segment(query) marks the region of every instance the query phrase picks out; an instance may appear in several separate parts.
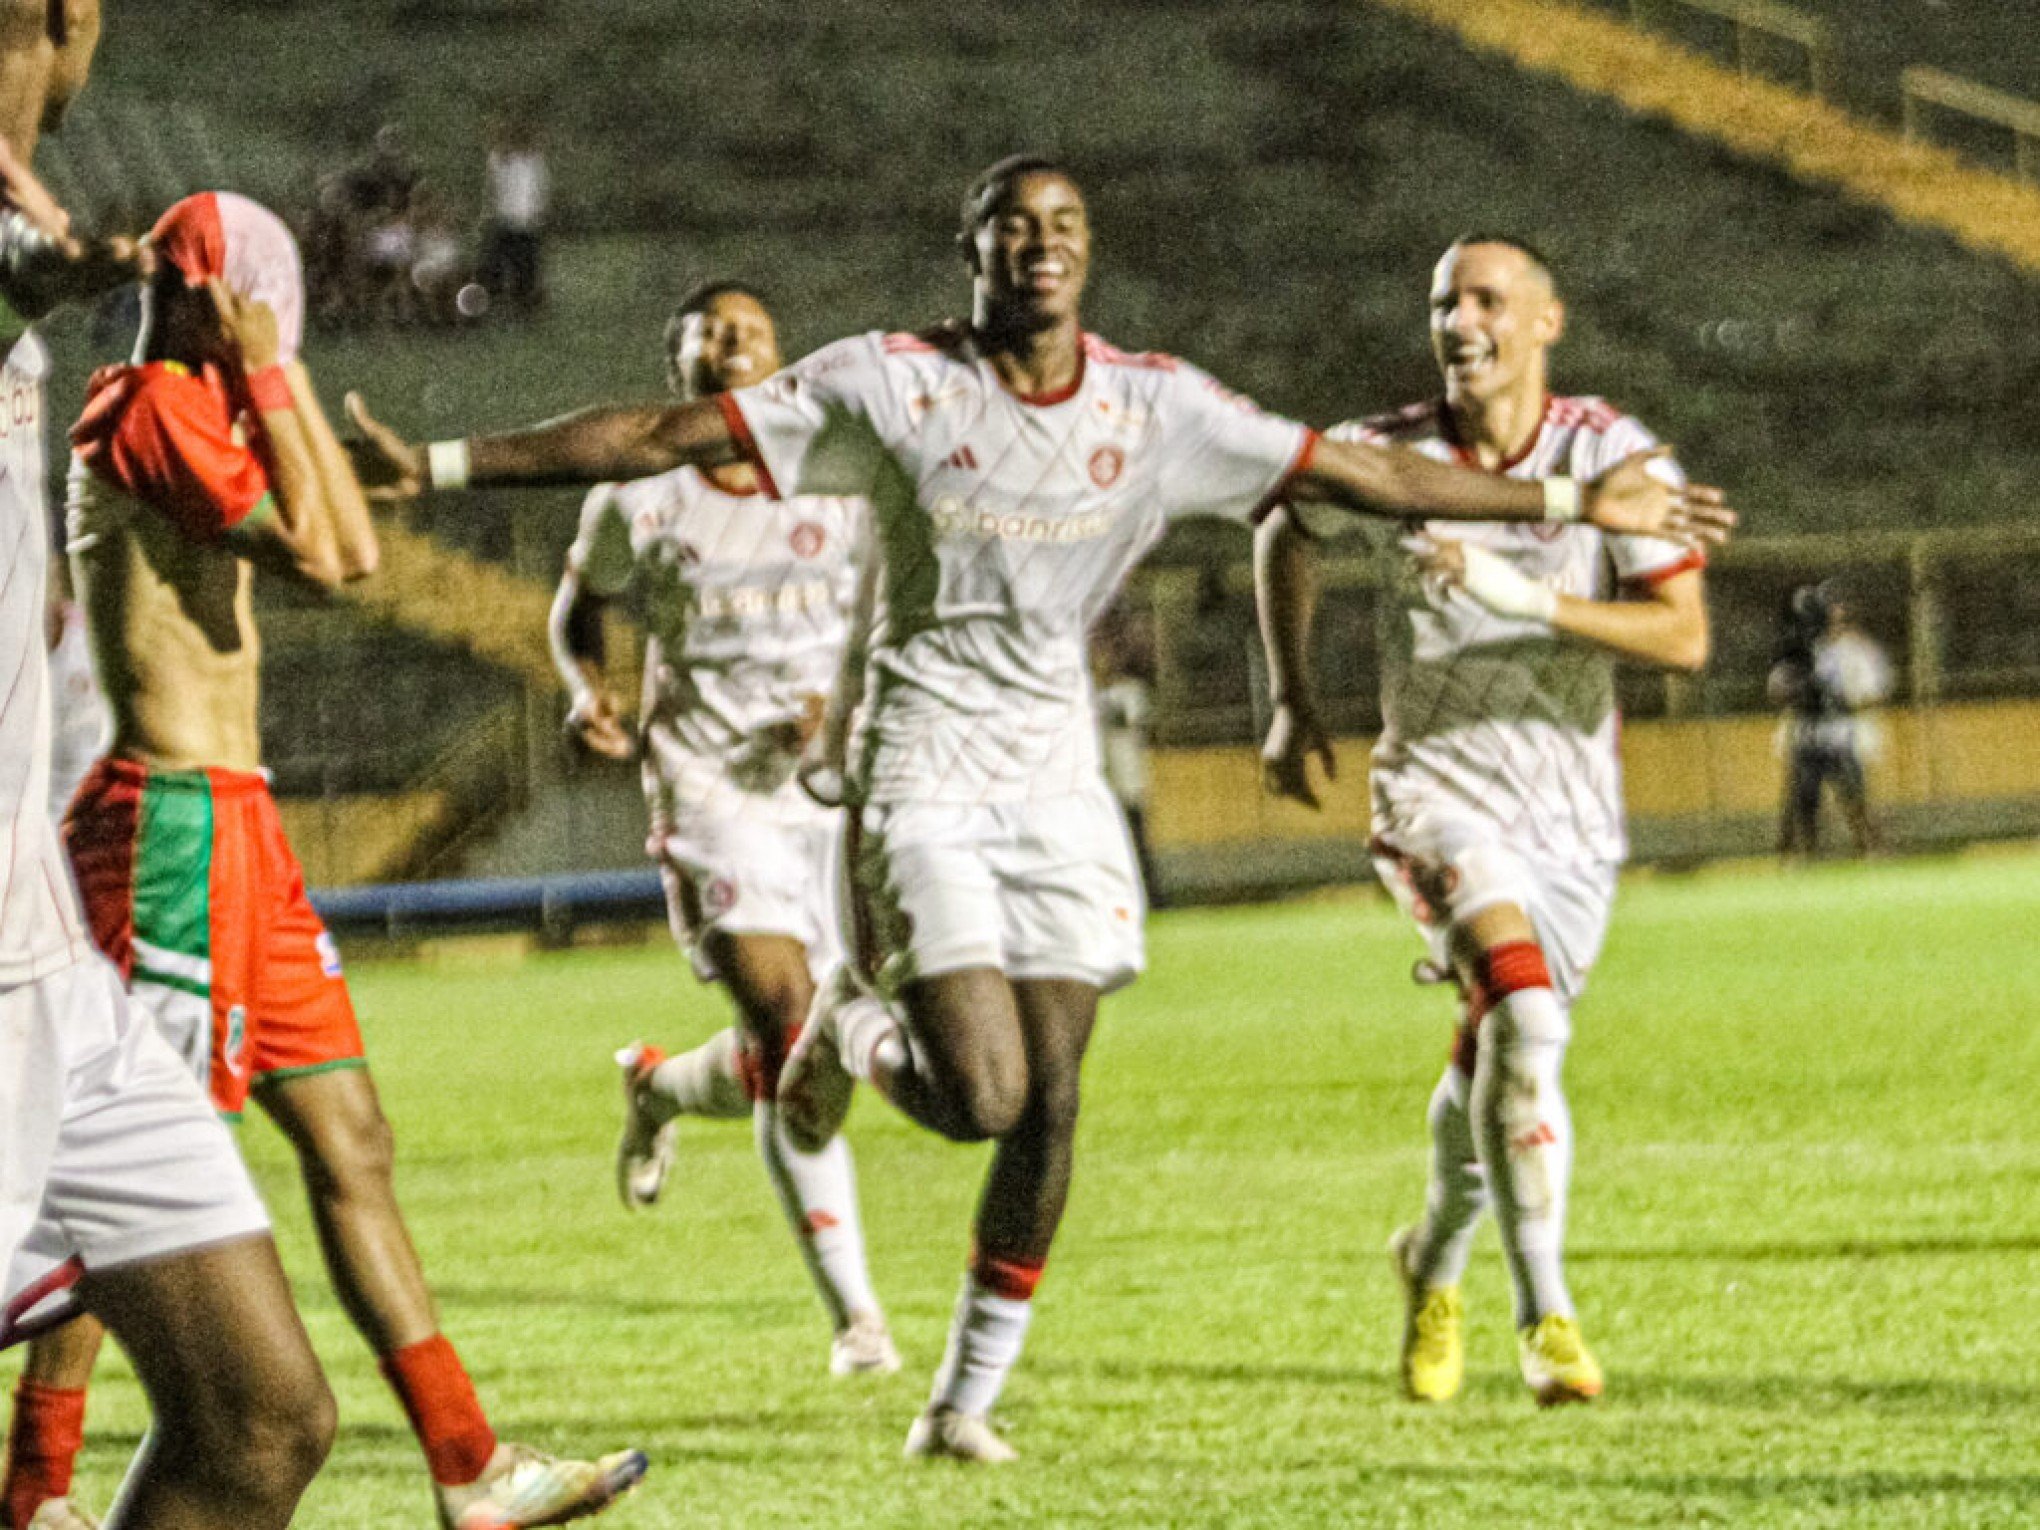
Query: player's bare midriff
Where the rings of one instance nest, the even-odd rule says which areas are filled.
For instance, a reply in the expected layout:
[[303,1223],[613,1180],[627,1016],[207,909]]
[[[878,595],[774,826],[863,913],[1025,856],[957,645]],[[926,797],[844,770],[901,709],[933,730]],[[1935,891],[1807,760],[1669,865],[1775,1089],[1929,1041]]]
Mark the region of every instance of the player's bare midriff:
[[109,531],[76,556],[76,569],[89,616],[102,682],[115,724],[112,753],[162,770],[188,770],[210,767],[253,772],[262,766],[257,718],[260,648],[252,610],[252,572],[249,564],[224,547],[196,545],[165,524],[141,522]]

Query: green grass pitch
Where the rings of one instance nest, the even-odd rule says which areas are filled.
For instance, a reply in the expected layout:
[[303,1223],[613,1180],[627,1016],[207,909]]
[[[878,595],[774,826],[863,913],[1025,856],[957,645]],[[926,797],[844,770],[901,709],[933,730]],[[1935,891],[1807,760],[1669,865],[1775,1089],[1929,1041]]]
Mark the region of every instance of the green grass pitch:
[[[998,1472],[906,1465],[897,1453],[939,1354],[984,1156],[922,1135],[867,1097],[852,1115],[874,1266],[909,1366],[883,1382],[831,1381],[825,1331],[741,1125],[692,1122],[676,1183],[655,1213],[626,1215],[610,1190],[615,1045],[640,1034],[685,1045],[721,1023],[721,1006],[662,945],[483,966],[362,963],[352,975],[399,1145],[400,1188],[454,1336],[503,1432],[563,1451],[642,1444],[655,1463],[645,1486],[605,1520],[619,1530],[706,1526],[1792,1526],[2040,1524],[2040,1194],[2040,964],[2033,957],[2040,859],[2001,857],[1630,882],[1577,1029],[1569,1073],[1580,1142],[1570,1265],[1586,1326],[1611,1378],[1601,1405],[1539,1414],[1514,1376],[1504,1273],[1487,1232],[1468,1280],[1470,1385],[1450,1409],[1417,1410],[1394,1395],[1397,1301],[1381,1244],[1421,1198],[1423,1109],[1446,1043],[1447,1003],[1405,980],[1416,943],[1384,902],[1358,899],[1163,915],[1152,923],[1150,976],[1108,1006],[1091,1060],[1076,1189],[1026,1355],[1001,1408],[1023,1462]],[[420,1457],[325,1283],[276,1134],[253,1116],[246,1130],[308,1321],[341,1401],[342,1437],[299,1517],[306,1530],[375,1530],[432,1523]],[[92,1404],[79,1496],[103,1505],[144,1418],[133,1380],[110,1356]]]

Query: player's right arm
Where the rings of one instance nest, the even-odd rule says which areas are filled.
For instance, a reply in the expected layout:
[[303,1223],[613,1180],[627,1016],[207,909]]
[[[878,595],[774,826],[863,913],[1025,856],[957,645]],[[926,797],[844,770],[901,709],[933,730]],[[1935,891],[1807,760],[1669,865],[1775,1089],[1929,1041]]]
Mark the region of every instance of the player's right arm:
[[490,485],[514,486],[585,485],[653,476],[684,466],[711,467],[741,460],[737,436],[715,398],[675,404],[595,406],[519,431],[426,444],[410,442],[375,418],[358,392],[347,395],[348,415],[364,438],[365,450],[356,454],[356,465],[374,498],[408,498],[428,490]]
[[[566,723],[570,735],[593,754],[612,759],[629,759],[634,747],[628,722],[608,677],[603,622],[605,611],[623,580],[602,580],[603,565],[617,560],[619,537],[624,580],[629,576],[629,536],[615,503],[616,485],[603,483],[591,491],[583,507],[580,533],[569,552],[549,615],[548,636],[553,662],[570,700]],[[597,577],[590,577],[591,560]]]
[[1318,593],[1305,545],[1307,540],[1287,506],[1278,504],[1264,517],[1255,533],[1255,579],[1257,608],[1268,667],[1272,718],[1262,753],[1263,787],[1273,795],[1293,799],[1315,809],[1320,805],[1310,779],[1309,760],[1316,757],[1329,780],[1336,777],[1336,755],[1318,717],[1309,661],[1309,639]]
[[320,492],[331,514],[335,551],[343,579],[350,581],[370,576],[379,565],[380,547],[365,493],[321,405],[308,369],[300,359],[294,358],[282,364],[312,458]]
[[488,485],[523,486],[589,484],[654,476],[684,466],[704,468],[744,461],[757,467],[773,498],[802,494],[863,495],[871,492],[883,453],[871,416],[874,408],[906,409],[898,397],[903,380],[887,375],[883,350],[873,335],[840,340],[753,386],[681,404],[592,407],[524,430],[421,445],[406,440],[373,417],[358,394],[348,396],[349,414],[365,438],[363,476],[378,497],[401,498],[425,491]]

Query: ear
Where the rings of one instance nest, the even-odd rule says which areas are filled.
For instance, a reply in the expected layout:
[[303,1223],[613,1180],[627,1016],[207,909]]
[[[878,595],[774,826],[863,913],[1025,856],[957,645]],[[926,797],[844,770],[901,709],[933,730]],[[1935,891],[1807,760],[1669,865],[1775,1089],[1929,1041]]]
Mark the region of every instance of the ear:
[[1555,297],[1550,300],[1539,326],[1543,343],[1549,345],[1557,343],[1564,335],[1567,315],[1564,302]]

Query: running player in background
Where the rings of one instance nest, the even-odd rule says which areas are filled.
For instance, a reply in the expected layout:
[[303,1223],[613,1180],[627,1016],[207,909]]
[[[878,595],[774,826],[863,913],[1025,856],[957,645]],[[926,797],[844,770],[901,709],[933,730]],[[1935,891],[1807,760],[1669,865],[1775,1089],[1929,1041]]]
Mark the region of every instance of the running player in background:
[[[1394,562],[1381,616],[1384,729],[1372,762],[1373,844],[1379,873],[1431,945],[1428,976],[1456,979],[1464,1008],[1451,1058],[1430,1102],[1431,1174],[1424,1220],[1395,1234],[1390,1250],[1408,1300],[1400,1366],[1409,1397],[1442,1402],[1457,1393],[1464,1372],[1459,1285],[1479,1218],[1493,1206],[1514,1287],[1521,1375],[1543,1405],[1598,1396],[1603,1374],[1582,1339],[1560,1257],[1573,1139],[1560,1073],[1573,1009],[1602,944],[1619,866],[1626,853],[1613,680],[1616,659],[1691,671],[1703,666],[1710,646],[1700,551],[1680,542],[1580,525],[1445,529],[1434,522]],[[1565,312],[1544,259],[1511,237],[1467,235],[1436,266],[1430,297],[1432,339],[1445,397],[1328,434],[1396,446],[1530,484],[1562,473],[1587,478],[1656,444],[1644,427],[1600,399],[1547,393],[1548,350],[1563,334]],[[1315,805],[1307,759],[1333,760],[1312,700],[1307,661],[1310,604],[1294,512],[1280,510],[1264,524],[1256,545],[1275,714],[1265,756],[1271,790]],[[1681,482],[1669,458],[1653,470]]]
[[[840,1134],[810,1155],[787,1143],[775,1098],[782,1064],[816,989],[843,960],[837,903],[842,812],[814,801],[795,778],[803,756],[822,728],[844,665],[870,511],[863,500],[822,496],[764,501],[753,467],[730,465],[599,486],[588,495],[551,616],[552,652],[572,700],[568,725],[591,752],[619,760],[633,754],[633,738],[604,670],[602,607],[634,585],[648,630],[640,737],[650,822],[648,852],[659,865],[674,935],[702,980],[724,984],[740,1024],[679,1057],[638,1042],[620,1052],[627,1118],[617,1154],[618,1190],[627,1208],[653,1204],[671,1168],[678,1115],[751,1118],[762,1159],[832,1322],[831,1372],[893,1372],[900,1364],[867,1270],[851,1153]],[[700,285],[681,302],[666,329],[668,386],[685,400],[764,380],[782,365],[774,321],[756,292],[735,282]]]
[[[48,355],[24,321],[134,277],[143,259],[132,242],[84,240],[28,167],[38,133],[83,83],[99,26],[92,5],[0,5],[0,120],[10,137],[0,141],[0,542],[10,550],[0,590],[0,672],[12,677],[0,698],[0,891],[0,1347],[83,1309],[113,1327],[149,1397],[153,1425],[107,1522],[110,1527],[283,1527],[330,1446],[334,1409],[268,1234],[268,1219],[231,1142],[194,1080],[89,943],[50,813],[51,720],[46,587],[50,550],[42,420]],[[83,1392],[48,1385],[31,1362],[15,1386],[11,1442],[30,1451],[0,1489],[0,1521],[13,1530],[89,1530],[95,1522],[68,1501],[70,1462],[82,1426]],[[61,1465],[35,1456],[43,1444],[54,1446]]]
[[985,1419],[1018,1355],[1069,1186],[1081,1067],[1101,994],[1130,980],[1143,964],[1141,892],[1119,812],[1100,776],[1085,653],[1085,632],[1130,567],[1178,517],[1250,519],[1282,496],[1324,498],[1358,511],[1474,518],[1587,518],[1622,529],[1706,530],[1730,518],[1711,491],[1677,492],[1629,460],[1593,483],[1524,484],[1368,444],[1321,441],[1304,426],[1264,414],[1183,361],[1124,353],[1082,330],[1079,311],[1092,251],[1087,205],[1070,172],[1049,159],[1021,156],[995,164],[968,190],[959,242],[972,278],[972,317],[922,334],[866,334],[828,346],[762,384],[689,405],[594,409],[515,434],[414,446],[353,405],[388,493],[482,482],[583,482],[748,460],[770,494],[869,494],[884,552],[881,605],[851,781],[858,918],[875,946],[863,957],[876,992],[829,984],[787,1064],[779,1094],[794,1142],[816,1146],[834,1134],[860,1077],[918,1122],[958,1141],[996,1141],[962,1293],[928,1407],[908,1433],[907,1454],[996,1462],[1014,1456]]
[[625,1451],[599,1462],[554,1461],[497,1439],[439,1320],[392,1190],[392,1137],[369,1074],[336,949],[310,905],[262,771],[258,722],[259,646],[250,593],[255,565],[322,588],[372,572],[379,552],[365,501],[297,356],[303,296],[295,245],[280,219],[232,193],[203,193],[176,203],[149,236],[157,267],[146,291],[138,364],[101,369],[72,435],[71,542],[115,726],[114,748],[80,787],[65,832],[95,938],[227,1116],[237,1116],[251,1092],[296,1149],[335,1292],[376,1355],[424,1447],[443,1521],[462,1530],[551,1523],[599,1508],[643,1474],[643,1455]]

